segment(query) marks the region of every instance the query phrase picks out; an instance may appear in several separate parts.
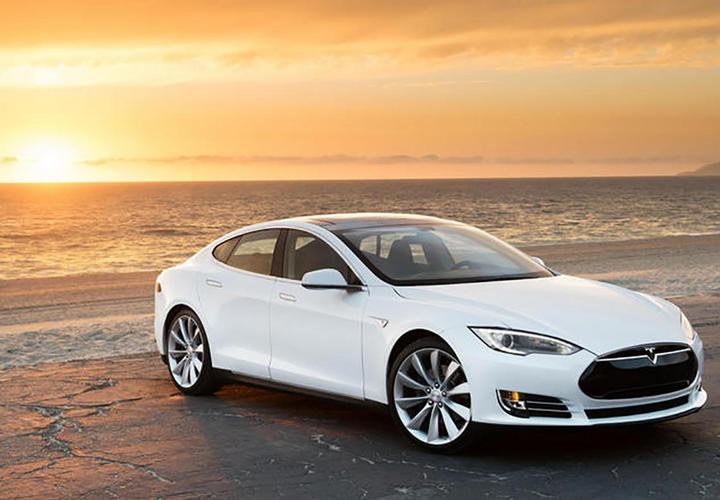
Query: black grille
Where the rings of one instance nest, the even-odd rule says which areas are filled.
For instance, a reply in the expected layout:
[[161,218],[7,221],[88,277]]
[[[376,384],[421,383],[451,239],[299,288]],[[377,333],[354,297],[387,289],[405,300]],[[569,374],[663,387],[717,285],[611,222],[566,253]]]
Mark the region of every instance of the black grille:
[[689,387],[695,379],[698,367],[696,358],[691,348],[681,344],[665,344],[659,345],[641,346],[605,355],[595,360],[580,377],[579,386],[584,393],[595,399],[619,399],[652,396],[670,393]]
[[685,396],[661,402],[627,407],[595,409],[589,409],[585,410],[586,416],[590,419],[596,419],[617,417],[635,415],[664,410],[687,404],[689,400],[689,396]]

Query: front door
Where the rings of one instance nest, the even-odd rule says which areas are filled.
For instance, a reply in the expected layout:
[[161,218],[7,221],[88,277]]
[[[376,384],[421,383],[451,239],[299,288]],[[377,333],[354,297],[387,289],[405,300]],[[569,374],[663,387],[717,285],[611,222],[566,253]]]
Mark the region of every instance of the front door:
[[361,320],[368,295],[368,291],[350,291],[331,289],[306,289],[301,284],[302,275],[310,271],[326,268],[338,269],[350,283],[358,281],[341,257],[322,239],[304,231],[288,230],[283,261],[282,277],[277,279],[271,301],[271,343],[272,353],[270,367],[271,378],[275,381],[358,398],[363,396],[361,333]]

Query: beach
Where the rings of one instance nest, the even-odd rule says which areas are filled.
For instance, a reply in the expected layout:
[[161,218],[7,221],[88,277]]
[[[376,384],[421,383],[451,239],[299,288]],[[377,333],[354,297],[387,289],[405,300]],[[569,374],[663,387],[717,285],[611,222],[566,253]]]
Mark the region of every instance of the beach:
[[[704,385],[710,397],[702,412],[677,420],[641,426],[577,429],[486,429],[472,448],[456,456],[432,455],[413,446],[397,432],[386,410],[238,384],[227,385],[212,397],[185,397],[169,381],[166,367],[154,353],[103,356],[151,349],[150,306],[153,272],[20,281],[2,288],[4,304],[15,304],[2,312],[3,328],[13,328],[15,333],[2,334],[5,365],[28,365],[0,370],[0,472],[6,496],[21,498],[281,498],[433,498],[450,495],[459,498],[496,497],[526,499],[583,497],[590,498],[717,498],[720,494],[718,393],[720,386],[720,293],[712,292],[672,298],[687,314],[705,343]],[[575,258],[560,247],[543,252],[549,263]],[[613,259],[620,265],[631,260],[619,246]],[[22,346],[21,330],[35,331],[34,341]],[[33,363],[80,357],[97,357],[102,359]],[[600,250],[592,245],[583,249],[589,254]]]
[[385,410],[237,384],[227,385],[212,397],[183,397],[170,382],[166,368],[155,351],[152,329],[153,284],[158,271],[93,274],[0,281],[0,470],[7,496],[21,498],[250,497],[257,498],[431,498],[441,494],[475,498],[478,494],[516,498],[563,498],[580,489],[587,497],[618,498],[708,498],[720,496],[718,461],[720,422],[716,395],[720,388],[720,291],[717,286],[720,260],[720,235],[670,237],[628,241],[565,244],[522,247],[557,271],[604,280],[668,298],[683,309],[703,339],[705,347],[704,385],[710,396],[703,411],[683,419],[646,426],[570,430],[498,429],[487,431],[473,448],[458,456],[432,456],[402,440]]
[[[152,330],[153,294],[154,281],[159,271],[92,274],[42,278],[32,278],[0,281],[0,367],[5,368],[39,363],[99,358],[149,352],[155,349]],[[558,272],[611,282],[631,289],[664,297],[672,297],[681,304],[686,300],[679,297],[693,296],[695,302],[703,297],[715,298],[720,290],[720,235],[683,236],[612,242],[584,243],[522,247],[527,253],[543,258],[546,264]]]

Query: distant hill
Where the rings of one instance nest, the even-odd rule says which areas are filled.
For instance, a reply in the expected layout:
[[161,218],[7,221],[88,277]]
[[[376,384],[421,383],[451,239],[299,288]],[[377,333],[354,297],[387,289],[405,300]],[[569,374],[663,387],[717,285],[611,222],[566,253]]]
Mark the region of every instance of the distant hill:
[[682,172],[677,175],[684,176],[720,176],[720,162],[715,162],[717,163],[708,164],[701,167],[693,171]]

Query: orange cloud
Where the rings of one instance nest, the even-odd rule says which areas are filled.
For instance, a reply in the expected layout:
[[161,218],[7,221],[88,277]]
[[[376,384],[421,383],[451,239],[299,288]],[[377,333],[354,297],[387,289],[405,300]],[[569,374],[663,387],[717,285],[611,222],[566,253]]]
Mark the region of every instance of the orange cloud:
[[524,3],[502,1],[394,2],[275,1],[263,2],[178,1],[162,0],[150,3],[138,0],[116,2],[31,0],[4,4],[0,27],[0,85],[164,84],[185,81],[251,80],[261,78],[298,79],[358,77],[358,69],[368,77],[453,68],[521,68],[560,65],[575,66],[713,66],[720,63],[720,3],[713,1],[630,1],[626,0]]

